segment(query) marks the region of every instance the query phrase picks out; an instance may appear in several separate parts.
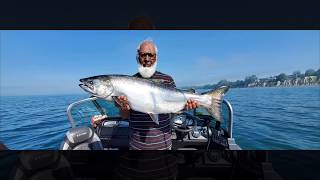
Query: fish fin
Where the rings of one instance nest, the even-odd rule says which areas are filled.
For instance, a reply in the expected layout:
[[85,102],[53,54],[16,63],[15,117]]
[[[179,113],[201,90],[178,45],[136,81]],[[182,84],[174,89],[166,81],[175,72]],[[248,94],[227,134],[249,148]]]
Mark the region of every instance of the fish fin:
[[207,111],[218,121],[220,122],[222,121],[221,112],[221,107],[222,99],[224,95],[229,89],[231,87],[227,86],[222,86],[214,90],[204,93],[202,94],[205,95],[209,95],[211,98],[211,105],[208,107],[206,107]]
[[159,125],[159,118],[158,114],[156,114],[148,113],[153,121],[158,125]]

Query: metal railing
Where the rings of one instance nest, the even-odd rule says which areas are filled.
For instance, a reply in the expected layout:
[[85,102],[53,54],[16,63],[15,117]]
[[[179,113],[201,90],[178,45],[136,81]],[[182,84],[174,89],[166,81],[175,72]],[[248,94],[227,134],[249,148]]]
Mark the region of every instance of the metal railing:
[[233,109],[229,101],[228,101],[224,99],[223,102],[227,107],[228,108],[229,122],[228,131],[230,138],[233,138]]
[[98,99],[97,97],[89,97],[91,98],[87,98],[73,103],[69,105],[67,109],[67,113],[68,119],[70,123],[72,128],[75,128],[76,126],[75,120],[73,119],[72,114],[71,112],[73,107],[77,105],[81,104],[88,101],[94,101]]

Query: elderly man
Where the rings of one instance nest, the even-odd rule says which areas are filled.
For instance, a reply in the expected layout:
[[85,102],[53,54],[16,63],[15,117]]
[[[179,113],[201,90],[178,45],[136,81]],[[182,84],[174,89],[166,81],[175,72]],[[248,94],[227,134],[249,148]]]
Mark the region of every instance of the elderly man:
[[[169,114],[159,114],[159,125],[158,125],[152,121],[151,117],[147,114],[135,111],[131,109],[127,100],[126,96],[118,96],[119,101],[117,105],[120,109],[121,116],[125,119],[129,119],[130,136],[129,139],[129,148],[133,150],[166,150],[171,149],[172,145],[171,138],[171,127]],[[155,44],[151,41],[144,41],[137,47],[137,55],[136,57],[138,65],[138,70],[139,72],[132,76],[148,79],[155,82],[171,87],[176,87],[174,80],[170,76],[160,72],[156,70],[158,60],[157,57],[157,48]],[[187,110],[196,108],[198,105],[196,101],[192,100],[188,100],[186,107]]]

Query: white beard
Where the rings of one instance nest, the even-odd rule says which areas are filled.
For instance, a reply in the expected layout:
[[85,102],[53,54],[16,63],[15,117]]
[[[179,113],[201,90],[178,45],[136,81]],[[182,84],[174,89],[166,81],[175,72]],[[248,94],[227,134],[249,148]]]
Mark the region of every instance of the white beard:
[[145,78],[149,78],[155,73],[157,65],[157,61],[155,61],[155,63],[150,67],[143,67],[139,62],[138,65],[138,70],[141,76]]

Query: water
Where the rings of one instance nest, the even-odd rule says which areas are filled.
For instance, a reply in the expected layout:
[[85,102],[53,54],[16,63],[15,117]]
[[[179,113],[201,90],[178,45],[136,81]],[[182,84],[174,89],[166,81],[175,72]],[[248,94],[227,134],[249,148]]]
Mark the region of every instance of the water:
[[320,149],[320,86],[316,87],[282,88],[257,88],[233,89],[227,94],[226,98],[232,103],[234,111],[234,136],[238,144],[244,149]]
[[87,95],[64,95],[62,96],[28,96],[6,97],[1,97],[0,112],[1,121],[0,128],[0,141],[4,142],[9,149],[57,149],[59,146],[67,130],[71,127],[67,120],[66,108],[69,104],[87,97]]
[[[254,88],[232,89],[227,93],[226,97],[232,104],[234,111],[234,136],[238,144],[244,149],[320,149],[320,86],[316,87],[278,88]],[[88,95],[63,95],[59,96],[33,96],[1,97],[0,110],[0,141],[4,142],[9,149],[57,149],[64,137],[65,133],[70,127],[66,113],[67,106],[71,103],[88,97]]]

